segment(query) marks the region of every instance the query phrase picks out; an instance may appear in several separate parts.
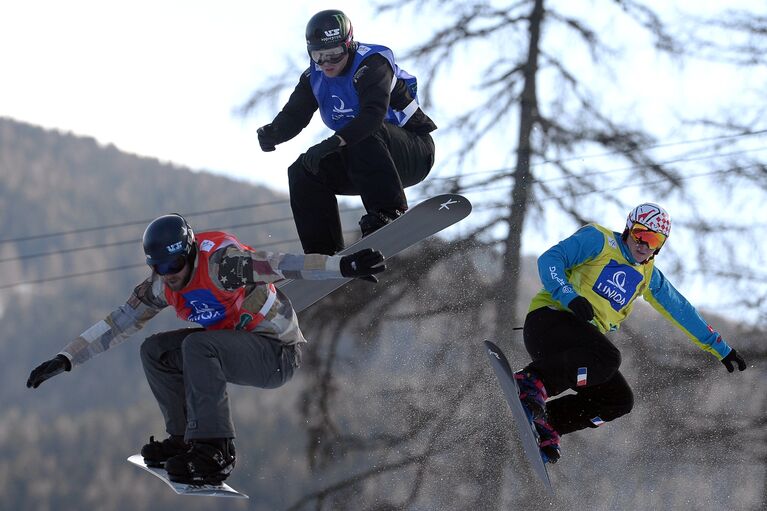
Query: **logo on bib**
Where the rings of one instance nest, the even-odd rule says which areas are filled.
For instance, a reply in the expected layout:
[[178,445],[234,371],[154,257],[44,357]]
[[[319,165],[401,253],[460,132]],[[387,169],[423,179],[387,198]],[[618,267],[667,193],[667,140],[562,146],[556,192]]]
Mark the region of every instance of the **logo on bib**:
[[203,289],[197,289],[183,294],[185,300],[191,311],[187,318],[188,321],[197,323],[205,327],[215,324],[221,321],[225,318],[225,307],[209,290]]
[[627,305],[636,292],[637,288],[643,277],[641,273],[627,265],[619,263],[612,259],[607,266],[603,269],[596,281],[592,289],[596,293],[606,299],[610,304],[614,310],[618,311]]
[[340,97],[334,94],[335,95],[330,96],[335,99],[333,106],[332,112],[332,116],[333,120],[338,120],[347,117],[354,118],[354,108],[346,108],[344,100]]

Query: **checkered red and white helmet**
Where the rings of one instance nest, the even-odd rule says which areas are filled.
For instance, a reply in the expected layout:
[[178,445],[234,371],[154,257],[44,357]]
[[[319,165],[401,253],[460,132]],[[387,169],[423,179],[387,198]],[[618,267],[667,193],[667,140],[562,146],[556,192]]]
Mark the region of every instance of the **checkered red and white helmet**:
[[667,211],[657,204],[651,203],[642,203],[633,209],[629,214],[627,219],[626,228],[631,229],[632,225],[636,223],[643,225],[652,231],[660,233],[668,237],[670,233],[671,225],[671,220]]

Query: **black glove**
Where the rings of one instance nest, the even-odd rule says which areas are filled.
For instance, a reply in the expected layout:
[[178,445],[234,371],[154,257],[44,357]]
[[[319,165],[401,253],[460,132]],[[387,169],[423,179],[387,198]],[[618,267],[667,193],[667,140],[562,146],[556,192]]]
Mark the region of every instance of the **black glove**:
[[61,373],[62,372],[71,370],[71,364],[66,356],[59,354],[56,357],[41,364],[32,371],[26,383],[27,388],[37,388],[40,384],[48,379]]
[[737,353],[733,347],[728,355],[721,360],[721,361],[725,366],[729,373],[734,372],[733,362],[737,363],[738,369],[739,371],[743,371],[747,368],[746,363],[743,357]]
[[585,298],[581,296],[578,296],[569,302],[568,307],[575,315],[579,319],[585,322],[590,322],[595,316],[593,308],[589,301]]
[[303,154],[302,163],[305,169],[310,173],[316,175],[319,171],[320,162],[324,157],[340,148],[341,140],[339,137],[334,135],[311,147]]
[[272,124],[268,124],[257,129],[258,140],[260,147],[263,152],[270,152],[275,151],[276,147],[275,146],[281,142],[278,138],[276,130]]
[[386,267],[383,263],[384,257],[380,251],[369,248],[366,248],[352,254],[342,257],[340,261],[340,269],[342,276],[350,278],[361,278],[373,282],[378,282],[378,279],[373,275],[384,271]]

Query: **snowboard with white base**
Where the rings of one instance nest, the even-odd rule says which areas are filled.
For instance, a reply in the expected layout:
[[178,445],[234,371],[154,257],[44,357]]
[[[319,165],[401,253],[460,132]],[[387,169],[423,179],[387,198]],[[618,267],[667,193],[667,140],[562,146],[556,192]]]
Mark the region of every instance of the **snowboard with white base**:
[[538,435],[533,424],[528,417],[519,398],[519,389],[508,361],[502,351],[493,343],[486,340],[484,344],[492,367],[511,410],[525,453],[536,476],[542,481],[549,492],[553,494],[551,483],[539,446]]
[[[372,248],[378,250],[387,258],[391,257],[467,217],[471,213],[472,206],[468,199],[458,194],[442,194],[424,200],[393,221],[341,251],[336,255],[347,255],[366,248]],[[299,313],[353,279],[341,278],[340,279],[314,280],[295,279],[280,282],[277,287],[288,296],[295,311]]]
[[162,468],[148,467],[145,463],[143,457],[139,454],[135,454],[126,459],[131,463],[149,472],[163,481],[174,490],[177,494],[199,496],[228,497],[232,498],[249,499],[247,495],[241,493],[224,483],[217,485],[198,485],[181,483],[177,483],[170,480],[166,471]]

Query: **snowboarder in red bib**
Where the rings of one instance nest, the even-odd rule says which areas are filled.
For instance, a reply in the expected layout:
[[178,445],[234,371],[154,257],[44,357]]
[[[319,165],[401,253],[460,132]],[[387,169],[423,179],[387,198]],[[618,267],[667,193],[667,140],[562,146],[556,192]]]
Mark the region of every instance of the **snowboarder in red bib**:
[[[534,419],[544,460],[553,463],[560,458],[559,436],[589,427],[595,428],[630,412],[634,402],[632,391],[619,369],[621,353],[605,334],[618,329],[622,321],[630,314],[635,300],[641,296],[701,348],[721,361],[729,372],[746,370],[746,362],[672,285],[653,263],[670,234],[671,222],[668,213],[655,203],[642,203],[630,212],[623,233],[618,233],[596,224],[589,224],[545,252],[538,258],[538,271],[544,287],[533,299],[524,324],[524,344],[533,361],[515,375],[520,391],[520,397]],[[556,395],[570,388],[577,393],[546,401],[547,397]]]
[[273,121],[257,130],[262,151],[273,151],[277,145],[293,138],[306,127],[318,109],[325,125],[335,132],[332,136],[309,148],[288,169],[291,205],[298,233],[306,253],[334,254],[344,248],[336,195],[359,195],[367,212],[359,222],[363,237],[398,217],[408,206],[403,188],[416,184],[426,177],[434,162],[434,144],[430,134],[437,126],[421,109],[418,102],[416,79],[398,66],[391,50],[384,46],[355,42],[350,19],[340,10],[325,10],[313,16],[306,26],[306,41],[311,65],[302,75],[287,103]]
[[141,452],[147,465],[165,467],[171,481],[198,484],[219,484],[229,475],[235,465],[234,426],[231,419],[226,388],[228,382],[263,388],[276,388],[289,381],[300,362],[300,345],[306,342],[290,302],[273,284],[283,279],[318,279],[356,277],[371,279],[385,268],[380,252],[368,249],[344,256],[282,254],[254,250],[227,232],[203,232],[196,236],[182,215],[163,215],[150,223],[143,234],[143,248],[152,274],[135,288],[127,302],[65,346],[57,356],[33,369],[26,386],[36,388],[46,380],[85,362],[128,338],[165,307],[172,306],[180,319],[200,324],[200,328],[188,328],[152,335],[141,345],[141,359],[149,385],[162,411],[169,437],[158,443],[152,436]]

